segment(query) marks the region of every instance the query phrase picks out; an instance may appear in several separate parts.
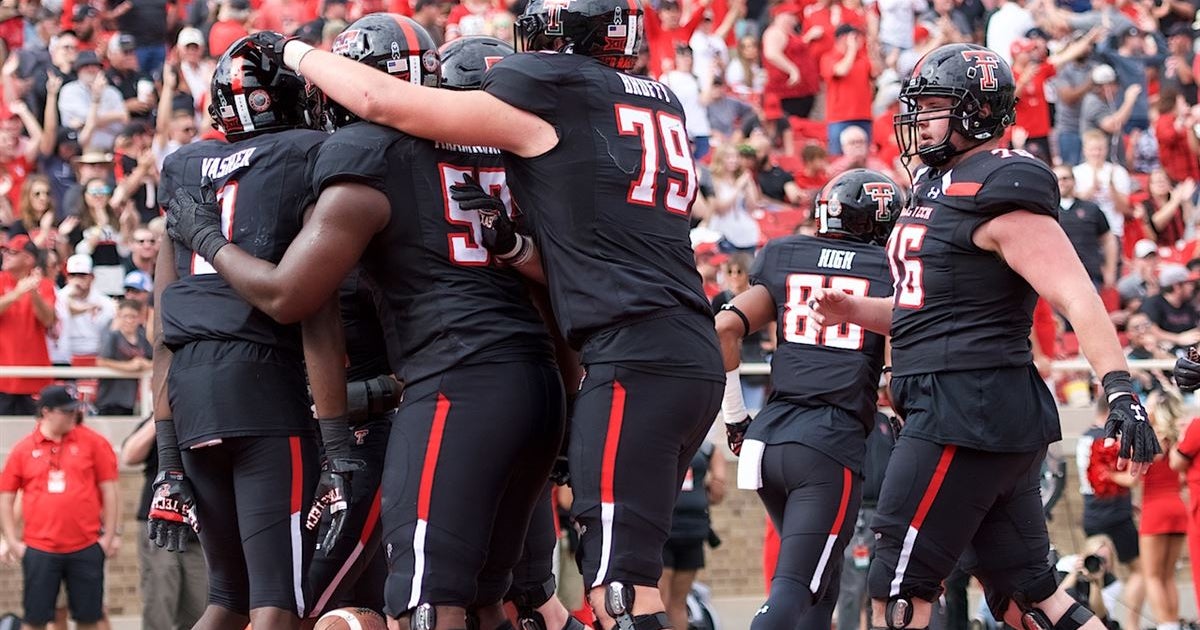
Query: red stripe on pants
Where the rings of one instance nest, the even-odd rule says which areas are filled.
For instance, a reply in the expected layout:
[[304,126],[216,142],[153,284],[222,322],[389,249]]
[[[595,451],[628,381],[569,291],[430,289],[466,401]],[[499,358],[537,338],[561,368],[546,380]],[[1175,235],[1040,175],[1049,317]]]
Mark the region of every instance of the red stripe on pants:
[[613,385],[613,394],[607,433],[604,448],[602,464],[600,493],[602,503],[614,503],[614,486],[615,464],[623,419],[626,396],[626,392],[624,388],[619,382],[614,380]]
[[424,460],[418,498],[418,518],[428,521],[433,481],[446,421],[451,404],[443,394],[439,393],[436,404],[434,417]]

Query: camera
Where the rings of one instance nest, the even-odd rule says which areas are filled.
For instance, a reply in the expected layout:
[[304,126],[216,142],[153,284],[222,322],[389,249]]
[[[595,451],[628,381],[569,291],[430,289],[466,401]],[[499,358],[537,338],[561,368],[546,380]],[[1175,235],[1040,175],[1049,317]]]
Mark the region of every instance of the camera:
[[1102,569],[1103,561],[1100,556],[1092,554],[1085,557],[1083,563],[1085,570],[1090,573],[1097,573]]

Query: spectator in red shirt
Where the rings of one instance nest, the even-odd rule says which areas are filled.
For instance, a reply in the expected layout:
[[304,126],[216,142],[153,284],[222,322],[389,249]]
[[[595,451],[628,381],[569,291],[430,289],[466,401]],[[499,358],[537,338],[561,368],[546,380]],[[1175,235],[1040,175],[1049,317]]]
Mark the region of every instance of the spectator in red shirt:
[[843,154],[840,138],[842,131],[851,126],[862,128],[869,144],[872,124],[872,81],[878,73],[867,50],[867,41],[859,27],[849,24],[841,24],[835,31],[835,44],[832,50],[822,56],[820,62],[820,73],[826,84],[826,119],[828,123],[828,150],[831,155],[838,156]]
[[1180,182],[1189,179],[1200,179],[1200,165],[1197,160],[1197,141],[1191,125],[1192,119],[1188,114],[1188,106],[1185,99],[1173,87],[1162,87],[1155,105],[1159,115],[1155,123],[1154,132],[1158,143],[1160,163],[1162,168],[1172,181]]
[[662,0],[657,11],[650,9],[644,11],[644,34],[649,46],[650,61],[649,66],[650,76],[657,79],[663,73],[673,68],[674,53],[677,44],[688,44],[702,20],[711,0],[700,0],[686,21],[681,23],[681,9],[677,0]]
[[[1194,417],[1182,432],[1182,437],[1178,443],[1172,446],[1168,453],[1170,466],[1173,470],[1185,474],[1189,497],[1188,513],[1189,517],[1187,541],[1190,558],[1200,558],[1200,467],[1195,460],[1200,456],[1200,423]],[[1194,560],[1190,562],[1193,579],[1193,587],[1196,591],[1197,601],[1200,601],[1200,563]]]
[[212,57],[219,57],[233,43],[249,34],[246,27],[246,23],[251,13],[250,5],[248,0],[223,0],[218,15],[220,19],[212,25],[208,36],[209,52]]
[[[51,362],[45,340],[46,332],[56,323],[54,283],[45,278],[37,265],[38,250],[26,234],[19,234],[10,238],[3,248],[3,266],[0,272],[0,365],[13,366],[50,366]],[[49,379],[39,379],[0,377],[0,415],[32,415],[36,412],[32,395],[49,383]]]
[[1011,46],[1012,66],[1018,99],[1015,110],[1018,123],[1027,133],[1025,148],[1041,159],[1049,163],[1051,155],[1049,137],[1051,126],[1049,104],[1045,98],[1045,85],[1056,73],[1056,66],[1043,58],[1043,52],[1033,40],[1022,38],[1014,41]]
[[812,141],[800,150],[801,164],[800,169],[793,173],[796,185],[800,188],[802,199],[799,207],[809,207],[817,193],[829,180],[827,172],[828,158],[824,147]]
[[[0,527],[13,555],[22,562],[24,581],[24,628],[42,628],[53,619],[60,585],[66,583],[70,610],[79,630],[93,630],[103,618],[104,562],[119,549],[119,504],[116,487],[118,475],[114,450],[104,437],[77,422],[81,417],[77,400],[66,387],[48,386],[41,391],[38,404],[38,423],[33,432],[14,446],[0,475]],[[18,539],[14,511],[16,492],[21,491],[25,525],[22,538]]]

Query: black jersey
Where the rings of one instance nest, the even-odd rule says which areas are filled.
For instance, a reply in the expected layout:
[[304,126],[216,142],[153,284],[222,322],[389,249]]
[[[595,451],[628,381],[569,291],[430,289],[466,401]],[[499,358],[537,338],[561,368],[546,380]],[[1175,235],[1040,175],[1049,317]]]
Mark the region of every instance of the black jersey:
[[[315,199],[308,184],[317,149],[327,135],[318,131],[294,130],[266,134],[236,143],[206,141],[184,146],[167,157],[162,168],[160,189],[166,198],[182,186],[197,195],[203,177],[211,178],[217,191],[226,238],[250,255],[277,264],[302,226],[304,213]],[[165,343],[176,348],[192,341],[247,341],[266,345],[301,357],[300,326],[280,324],[242,299],[205,259],[176,242],[175,261],[179,280],[164,289],[161,308]]]
[[382,374],[393,374],[387,356],[385,339],[378,315],[377,306],[371,286],[363,277],[362,268],[356,267],[345,278],[339,288],[339,303],[342,323],[344,327],[347,359],[346,379],[350,381],[366,380]]
[[450,197],[449,187],[472,173],[485,189],[499,190],[506,203],[510,202],[500,155],[495,150],[475,147],[446,147],[371,123],[358,122],[339,129],[321,146],[311,184],[316,192],[343,181],[368,185],[386,194],[392,211],[389,223],[370,243],[360,264],[374,291],[391,366],[407,385],[459,365],[553,356],[545,325],[531,303],[525,285],[515,271],[496,266],[482,244],[478,212],[462,210]]
[[847,240],[800,235],[780,238],[769,242],[758,254],[750,274],[751,283],[765,286],[775,302],[778,345],[772,359],[772,400],[781,399],[799,406],[840,408],[859,420],[863,438],[871,430],[876,409],[876,392],[883,363],[885,338],[854,324],[825,327],[817,326],[809,316],[808,298],[819,288],[838,289],[857,296],[886,297],[892,294],[891,277],[883,248],[876,245]]
[[1037,296],[1031,286],[995,254],[977,247],[972,240],[974,232],[987,221],[1012,211],[1023,210],[1058,218],[1059,194],[1054,174],[1040,161],[1019,150],[998,149],[974,154],[946,172],[925,167],[918,171],[910,206],[904,209],[889,239],[887,249],[896,287],[891,332],[894,373],[900,375],[1031,365],[1032,357],[1029,335]]
[[[538,115],[556,128],[560,142],[546,154],[527,159],[505,154],[505,161],[514,195],[529,218],[542,259],[557,322],[572,347],[582,350],[584,364],[621,361],[670,364],[673,373],[721,377],[711,310],[703,292],[689,240],[689,217],[698,182],[679,99],[661,83],[620,73],[591,58],[574,54],[524,53],[505,58],[486,73],[482,89],[511,105]],[[671,315],[686,316],[671,324],[655,324],[653,334],[630,331],[624,338],[596,334]]]

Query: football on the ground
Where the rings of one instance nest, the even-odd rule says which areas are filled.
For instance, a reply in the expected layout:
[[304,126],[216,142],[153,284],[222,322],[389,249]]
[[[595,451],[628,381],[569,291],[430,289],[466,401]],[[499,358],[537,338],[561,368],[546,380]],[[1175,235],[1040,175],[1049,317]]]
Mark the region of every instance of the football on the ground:
[[387,630],[387,624],[383,617],[370,609],[362,608],[342,608],[327,612],[319,618],[313,630]]

